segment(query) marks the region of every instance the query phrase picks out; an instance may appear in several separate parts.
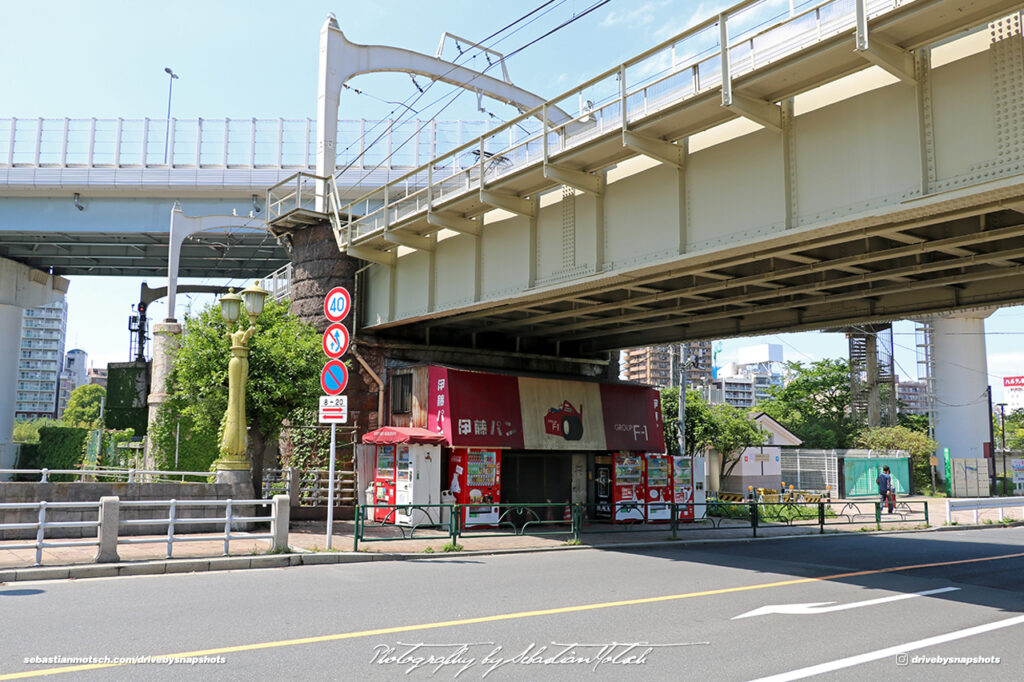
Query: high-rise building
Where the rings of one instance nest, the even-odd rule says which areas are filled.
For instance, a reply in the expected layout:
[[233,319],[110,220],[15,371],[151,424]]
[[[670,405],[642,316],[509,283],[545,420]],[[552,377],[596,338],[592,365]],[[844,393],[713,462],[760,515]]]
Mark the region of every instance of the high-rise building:
[[743,347],[738,350],[738,361],[729,363],[722,367],[712,383],[714,389],[706,394],[708,402],[722,402],[738,407],[752,407],[768,398],[770,387],[783,384],[784,379],[782,370],[783,356],[782,346],[778,344],[763,344],[755,346]]
[[64,355],[67,315],[67,303],[62,301],[37,308],[25,310],[23,314],[15,409],[15,419],[32,419],[56,416],[58,384]]
[[686,370],[686,384],[691,387],[706,385],[712,378],[712,349],[710,341],[695,341],[685,343],[629,349],[623,352],[621,374],[624,379],[659,387],[678,386],[684,364],[690,365]]
[[57,412],[58,418],[62,417],[71,394],[77,387],[88,383],[88,376],[87,363],[88,357],[86,352],[80,349],[73,349],[68,351],[64,359],[64,365],[60,379]]

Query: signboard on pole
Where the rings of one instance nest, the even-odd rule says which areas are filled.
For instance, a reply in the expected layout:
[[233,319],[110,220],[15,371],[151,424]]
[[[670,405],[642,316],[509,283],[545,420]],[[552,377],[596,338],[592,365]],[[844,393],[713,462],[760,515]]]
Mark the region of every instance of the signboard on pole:
[[351,308],[351,297],[348,291],[343,287],[335,287],[326,295],[324,303],[324,311],[327,318],[332,322],[341,322],[348,314]]
[[324,366],[321,373],[321,385],[323,392],[329,396],[335,396],[340,394],[346,389],[348,378],[348,368],[339,360],[330,360]]
[[1012,480],[1017,488],[1024,487],[1024,459],[1011,459],[1012,476]]
[[319,400],[319,423],[324,424],[329,423],[333,424],[340,423],[346,423],[348,418],[347,400],[347,396],[341,395],[337,396],[321,396]]
[[346,353],[350,343],[350,336],[346,327],[339,323],[333,323],[325,331],[322,342],[322,347],[326,355],[330,358],[335,359],[340,357]]

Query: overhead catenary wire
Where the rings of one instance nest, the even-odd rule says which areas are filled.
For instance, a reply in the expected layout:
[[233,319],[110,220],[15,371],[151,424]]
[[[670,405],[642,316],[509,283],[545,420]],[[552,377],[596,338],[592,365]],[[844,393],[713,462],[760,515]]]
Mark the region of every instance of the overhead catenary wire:
[[[482,46],[486,42],[527,19],[546,7],[553,4],[557,0],[548,0],[532,10],[471,46],[464,51],[458,45],[459,55],[452,63],[457,64],[471,49]],[[364,157],[367,152],[385,136],[386,132],[379,135],[368,145],[363,144],[363,151],[343,168],[335,172],[335,177],[351,168],[357,161]],[[420,90],[419,94],[412,93],[402,102],[397,104],[412,110],[410,103],[414,104],[427,93],[438,80],[432,80],[426,87]],[[369,130],[364,132],[363,138],[374,131],[394,114],[399,111],[398,107],[392,109],[387,118],[377,121]],[[356,143],[355,141],[342,150],[342,154],[350,150]],[[567,0],[558,0],[552,10],[563,4]],[[443,75],[447,75],[458,67],[449,68]],[[361,94],[372,96],[364,91],[357,91]],[[390,101],[375,97],[375,99],[390,103]],[[392,155],[389,155],[385,160],[390,159]],[[539,16],[547,14],[548,10]],[[401,121],[401,113],[398,120]],[[374,169],[379,168],[379,164]]]
[[[518,48],[504,57],[504,62],[527,48],[589,14],[612,0],[599,0],[583,12],[563,22],[554,28]],[[396,147],[375,166],[365,173],[356,183],[360,183],[391,159],[394,155],[413,139],[417,138],[420,132],[429,124],[429,120],[418,127],[414,133]],[[451,97],[434,116],[435,117],[450,106],[465,89],[458,85]],[[346,165],[346,167],[336,173],[336,177],[354,165],[354,161]],[[381,140],[386,135],[386,131],[372,141],[371,146]],[[426,109],[448,96],[444,95],[425,107]],[[493,64],[483,70],[482,74],[497,64]],[[467,84],[472,83],[478,76],[469,80]],[[424,92],[415,99],[413,103],[423,96]],[[424,90],[429,91],[429,87]]]

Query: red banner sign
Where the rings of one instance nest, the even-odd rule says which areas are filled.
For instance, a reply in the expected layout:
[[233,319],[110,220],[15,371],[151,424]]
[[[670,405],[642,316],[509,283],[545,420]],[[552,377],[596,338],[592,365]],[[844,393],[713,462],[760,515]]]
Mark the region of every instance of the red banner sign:
[[659,392],[644,386],[501,375],[431,366],[429,370],[428,409],[428,430],[444,435],[452,447],[492,447],[516,449],[595,451],[620,450],[665,452]]

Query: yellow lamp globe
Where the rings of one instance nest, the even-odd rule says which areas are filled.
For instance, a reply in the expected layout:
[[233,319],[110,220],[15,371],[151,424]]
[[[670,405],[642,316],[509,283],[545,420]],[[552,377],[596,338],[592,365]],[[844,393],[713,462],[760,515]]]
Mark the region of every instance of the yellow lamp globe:
[[221,313],[223,318],[228,325],[232,325],[236,323],[240,317],[242,301],[242,297],[230,290],[220,298]]
[[246,313],[252,322],[263,313],[265,298],[270,293],[254,282],[254,283],[242,291],[241,295],[244,302]]

